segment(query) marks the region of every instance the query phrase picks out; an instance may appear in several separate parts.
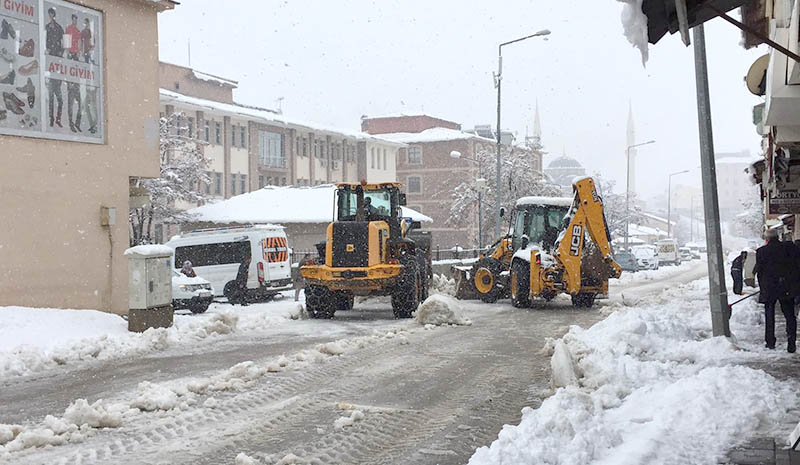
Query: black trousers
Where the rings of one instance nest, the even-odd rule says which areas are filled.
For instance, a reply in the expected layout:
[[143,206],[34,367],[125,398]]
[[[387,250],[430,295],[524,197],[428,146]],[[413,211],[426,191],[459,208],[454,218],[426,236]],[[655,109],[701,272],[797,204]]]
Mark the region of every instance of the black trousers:
[[[793,345],[796,341],[796,335],[797,323],[794,308],[794,298],[780,299],[781,309],[786,321],[787,342]],[[774,347],[776,343],[775,330],[775,309],[776,299],[765,302],[765,317],[766,321],[765,328],[765,342],[770,347]]]

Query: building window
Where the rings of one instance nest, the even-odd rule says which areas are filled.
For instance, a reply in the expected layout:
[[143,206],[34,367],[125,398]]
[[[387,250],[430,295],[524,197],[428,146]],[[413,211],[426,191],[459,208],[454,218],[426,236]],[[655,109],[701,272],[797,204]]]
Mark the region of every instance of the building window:
[[386,170],[387,168],[387,156],[386,149],[383,149],[383,169]]
[[236,174],[231,174],[231,187],[230,196],[232,196],[236,195]]
[[247,148],[247,144],[246,127],[241,125],[240,130],[240,144],[241,148]]
[[243,174],[241,175],[240,176],[240,193],[244,193],[248,191],[246,182],[247,180],[247,176]]
[[215,122],[215,141],[218,146],[222,143],[222,132],[221,123],[219,122]]
[[421,193],[421,176],[409,176],[407,179],[407,193]]
[[215,183],[214,189],[215,195],[222,195],[222,173],[215,173]]
[[281,186],[285,186],[286,184],[286,177],[282,177],[281,180]]
[[210,142],[210,122],[207,120],[205,120],[204,125],[204,138],[205,142]]
[[263,188],[265,184],[265,180],[263,175],[259,175],[259,188]]
[[194,138],[192,139],[196,138],[195,127],[195,120],[192,116],[187,118],[188,133],[189,137]]
[[375,167],[375,149],[373,148],[371,148],[371,168],[374,169]]
[[267,177],[266,180],[266,184],[268,185],[272,185],[272,177]]
[[302,156],[304,157],[308,156],[307,145],[307,141],[304,137],[301,142],[302,146]]
[[279,133],[264,131],[259,131],[259,162],[261,166],[285,167],[285,158],[283,150],[283,135]]
[[409,146],[407,150],[408,164],[422,164],[422,148],[419,146]]
[[232,128],[231,137],[231,147],[236,147],[236,142],[237,126],[233,125],[230,127]]

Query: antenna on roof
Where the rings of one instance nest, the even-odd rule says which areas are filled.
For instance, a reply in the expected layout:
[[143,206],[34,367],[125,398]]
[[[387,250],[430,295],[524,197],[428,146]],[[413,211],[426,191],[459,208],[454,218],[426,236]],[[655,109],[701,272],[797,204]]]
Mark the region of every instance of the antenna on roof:
[[188,53],[188,65],[191,69],[191,43],[190,39],[187,39]]

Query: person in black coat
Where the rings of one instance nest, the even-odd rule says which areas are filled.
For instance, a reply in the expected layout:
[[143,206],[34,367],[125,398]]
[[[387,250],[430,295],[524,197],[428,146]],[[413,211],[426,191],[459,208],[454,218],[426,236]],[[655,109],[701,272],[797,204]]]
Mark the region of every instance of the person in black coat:
[[251,257],[247,256],[243,260],[240,265],[235,279],[227,284],[226,287],[230,286],[228,297],[230,303],[244,306],[248,306],[247,297],[247,283],[249,275],[249,268],[251,261]]
[[781,242],[778,238],[777,231],[768,230],[766,234],[767,244],[759,248],[756,252],[756,272],[760,289],[759,302],[765,304],[765,340],[767,348],[774,349],[776,341],[775,334],[775,304],[779,301],[786,320],[787,342],[787,351],[794,354],[796,347],[796,317],[794,311],[794,297],[800,294],[800,274],[798,270],[798,261],[800,254],[796,246],[790,242]]
[[733,285],[735,295],[742,295],[743,287],[743,265],[747,255],[747,251],[742,251],[738,257],[734,259],[732,263],[730,272],[733,280]]

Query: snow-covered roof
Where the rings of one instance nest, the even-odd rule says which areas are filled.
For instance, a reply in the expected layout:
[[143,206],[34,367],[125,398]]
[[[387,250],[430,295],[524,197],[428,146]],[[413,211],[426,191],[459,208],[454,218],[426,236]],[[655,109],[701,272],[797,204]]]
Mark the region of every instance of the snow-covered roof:
[[573,198],[569,197],[553,197],[533,196],[521,197],[516,202],[516,206],[531,205],[555,206],[564,207],[570,207],[573,202]]
[[630,224],[628,230],[629,236],[667,236],[666,232],[657,228],[654,228],[642,225]]
[[[253,192],[238,195],[226,200],[208,204],[189,210],[188,214],[193,216],[194,221],[210,222],[219,224],[236,223],[326,223],[334,220],[334,206],[336,186],[329,184],[311,187],[297,186],[268,186]],[[407,207],[401,207],[403,216],[410,217],[413,221],[432,222],[431,218]]]
[[278,126],[289,126],[302,128],[320,133],[340,135],[360,140],[369,140],[403,147],[404,143],[381,136],[375,136],[364,132],[332,127],[317,123],[290,117],[267,110],[236,104],[230,104],[188,96],[165,89],[160,89],[160,100],[162,104],[180,104],[184,107],[195,108],[201,110],[213,110],[226,115]]
[[495,142],[494,140],[458,130],[439,127],[428,129],[418,133],[390,133],[380,134],[381,138],[403,143],[419,143],[458,140],[479,140],[487,142]]
[[[648,218],[661,222],[665,224],[668,222],[666,218],[660,217],[656,215],[650,213],[644,212],[642,212],[641,215]],[[677,225],[676,221],[670,221],[671,225]]]

